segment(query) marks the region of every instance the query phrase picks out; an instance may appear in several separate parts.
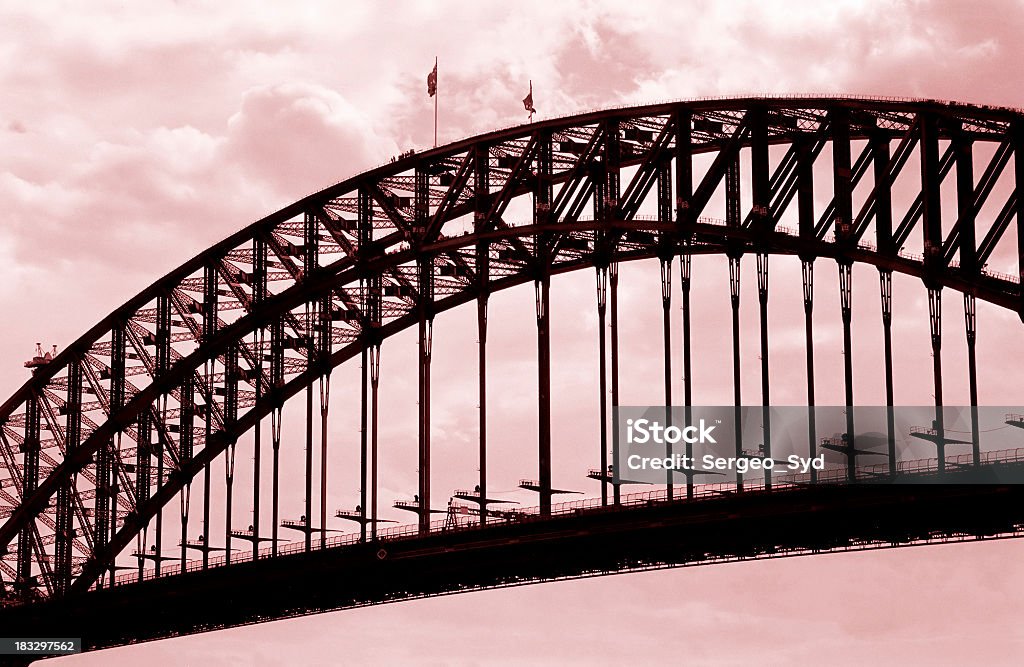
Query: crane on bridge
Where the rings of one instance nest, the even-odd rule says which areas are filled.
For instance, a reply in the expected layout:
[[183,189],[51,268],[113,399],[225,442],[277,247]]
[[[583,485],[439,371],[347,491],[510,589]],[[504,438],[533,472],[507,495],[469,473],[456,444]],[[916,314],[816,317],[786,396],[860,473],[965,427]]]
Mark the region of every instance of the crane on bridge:
[[40,342],[36,342],[36,353],[32,358],[24,363],[24,367],[30,369],[34,372],[38,368],[42,367],[50,363],[57,353],[57,346],[53,345],[51,351],[44,353]]

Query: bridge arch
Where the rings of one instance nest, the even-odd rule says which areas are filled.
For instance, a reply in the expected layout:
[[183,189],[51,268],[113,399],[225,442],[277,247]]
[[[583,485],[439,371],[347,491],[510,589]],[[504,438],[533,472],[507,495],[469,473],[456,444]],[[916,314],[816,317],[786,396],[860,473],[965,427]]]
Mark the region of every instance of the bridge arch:
[[[533,281],[543,304],[550,275],[597,266],[600,275],[620,261],[708,254],[796,255],[808,265],[825,257],[847,268],[858,262],[920,278],[931,292],[948,287],[1024,315],[1020,277],[1024,264],[1024,203],[1018,196],[1024,177],[1024,115],[1016,110],[927,101],[838,98],[762,98],[682,102],[604,110],[494,132],[398,159],[303,199],[227,238],[157,281],[66,348],[0,406],[1,505],[0,553],[9,549],[13,567],[0,556],[0,591],[55,596],[88,589],[115,565],[118,556],[208,463],[230,451],[239,437],[267,416],[279,420],[282,403],[316,384],[346,359],[375,353],[382,340],[410,327],[420,328],[421,396],[429,406],[430,322],[437,313],[476,300],[485,314],[488,294]],[[893,215],[892,188],[911,161],[920,163],[919,194],[899,221]],[[429,407],[420,419],[421,497],[429,507]],[[988,225],[978,217],[988,199],[1010,180],[1009,194]],[[813,180],[827,171],[832,203],[815,213]],[[955,173],[956,216],[940,207],[942,183]],[[1017,277],[987,270],[988,261],[1014,254]],[[993,147],[985,168],[976,174],[972,146],[985,142]],[[918,230],[923,253],[903,250]],[[750,205],[739,195],[743,177],[750,177]],[[542,508],[552,488],[540,470]],[[524,224],[510,221],[516,209],[530,215]],[[702,174],[693,157],[704,155],[709,164]],[[782,227],[782,218],[796,218],[796,228]],[[710,215],[720,200],[725,215]]]

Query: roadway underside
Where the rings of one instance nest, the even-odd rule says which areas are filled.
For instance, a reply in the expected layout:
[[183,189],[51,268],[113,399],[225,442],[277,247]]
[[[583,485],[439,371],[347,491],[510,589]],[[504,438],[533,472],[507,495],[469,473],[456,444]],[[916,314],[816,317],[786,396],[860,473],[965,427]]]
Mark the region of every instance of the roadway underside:
[[879,547],[967,535],[986,536],[1016,532],[1024,522],[1024,485],[872,485],[807,487],[733,494],[628,507],[602,507],[571,514],[434,533],[384,542],[337,547],[120,585],[59,600],[0,609],[0,634],[10,637],[82,637],[88,650],[349,607],[480,588],[645,568],[846,548],[871,543]]

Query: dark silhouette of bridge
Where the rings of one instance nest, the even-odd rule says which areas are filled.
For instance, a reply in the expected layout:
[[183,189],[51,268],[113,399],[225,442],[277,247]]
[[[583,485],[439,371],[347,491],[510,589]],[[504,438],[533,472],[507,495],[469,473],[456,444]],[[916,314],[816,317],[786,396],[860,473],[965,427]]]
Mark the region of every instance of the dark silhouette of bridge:
[[[963,293],[971,407],[978,406],[975,301],[981,299],[1024,316],[1024,111],[923,100],[807,97],[691,101],[606,110],[515,127],[403,157],[296,202],[207,249],[133,298],[52,358],[32,360],[32,378],[0,407],[0,623],[6,634],[82,636],[88,649],[328,610],[492,586],[727,560],[1018,535],[1024,518],[1024,450],[986,448],[974,408],[971,431],[955,440],[944,425],[941,289]],[[856,444],[852,409],[842,436],[831,440],[809,423],[806,455],[832,450],[843,460],[806,476],[766,473],[721,483],[703,483],[692,474],[656,489],[627,494],[614,470],[619,382],[618,265],[651,258],[662,266],[665,405],[672,405],[673,265],[679,262],[684,407],[692,406],[690,301],[693,255],[724,254],[729,263],[734,403],[742,406],[739,279],[742,256],[755,254],[758,280],[761,396],[765,417],[757,455],[771,460],[768,288],[770,255],[796,256],[802,264],[808,406],[815,406],[814,267],[820,260],[837,262],[844,355],[842,374],[846,406],[853,406],[852,266],[867,263],[879,271],[887,407],[893,408],[892,273],[920,278],[928,295],[936,414],[916,436],[936,446],[934,458],[902,461],[895,449],[896,425],[887,421],[888,449],[867,460]],[[550,279],[583,268],[597,271],[600,429],[590,476],[601,483],[601,498],[556,503],[551,471]],[[489,295],[532,282],[536,290],[538,428],[536,476],[519,484],[538,495],[534,509],[508,505],[488,495],[487,323]],[[478,314],[479,482],[438,504],[431,493],[431,324],[438,313],[473,302]],[[418,330],[418,483],[411,500],[394,505],[416,518],[411,526],[384,526],[378,496],[379,365],[382,343],[412,326]],[[359,358],[360,498],[355,511],[331,511],[327,503],[328,427],[332,368]],[[296,522],[280,517],[282,407],[293,398],[304,407],[304,515]],[[234,488],[236,450],[252,453],[252,489]],[[905,212],[892,205],[894,184],[914,183],[917,195]],[[987,201],[1008,180],[1009,194],[995,216],[980,216]],[[247,529],[232,523],[235,502],[247,502],[253,518]],[[1016,277],[988,270],[990,259],[1016,258]],[[515,206],[529,207],[533,218],[515,225],[508,217]],[[224,465],[223,489],[212,488],[214,461]],[[351,534],[327,527],[331,518],[357,527]],[[164,509],[179,506],[180,526],[165,520]],[[202,536],[185,538],[201,510]],[[210,525],[213,511],[227,517],[221,531]],[[740,196],[744,176],[750,183],[749,207]],[[815,197],[826,191],[830,203],[815,211]],[[976,166],[976,144],[992,156]],[[707,170],[695,168],[694,156],[708,155]],[[1024,420],[1010,413],[1004,423],[1024,427]],[[919,174],[903,174],[907,163],[920,164]],[[736,456],[749,455],[737,437]],[[286,544],[282,529],[300,539]]]

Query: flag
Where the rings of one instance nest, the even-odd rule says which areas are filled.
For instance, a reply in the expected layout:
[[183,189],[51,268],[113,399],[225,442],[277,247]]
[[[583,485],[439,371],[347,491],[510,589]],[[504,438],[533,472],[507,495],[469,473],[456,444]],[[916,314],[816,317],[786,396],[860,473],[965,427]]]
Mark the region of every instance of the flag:
[[437,89],[437,61],[435,58],[435,64],[432,71],[427,75],[427,89],[428,95],[432,97],[436,95]]
[[523,100],[525,110],[532,114],[537,112],[533,105],[532,84],[532,79],[530,82],[530,89],[528,94]]

